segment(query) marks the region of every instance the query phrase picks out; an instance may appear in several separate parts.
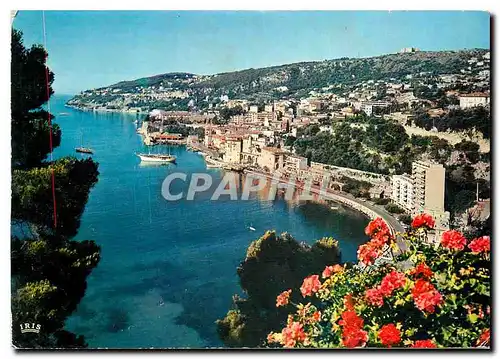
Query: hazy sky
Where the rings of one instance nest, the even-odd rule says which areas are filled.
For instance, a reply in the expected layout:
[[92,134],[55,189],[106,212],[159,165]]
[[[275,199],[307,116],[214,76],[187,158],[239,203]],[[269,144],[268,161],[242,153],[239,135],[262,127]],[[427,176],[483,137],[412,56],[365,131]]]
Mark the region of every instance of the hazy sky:
[[[45,15],[49,66],[55,74],[54,90],[60,94],[72,94],[87,89],[109,85],[119,81],[163,73],[180,71],[201,74],[210,74],[248,68],[254,68],[308,60],[321,60],[342,57],[365,57],[397,52],[404,47],[415,47],[425,50],[453,50],[467,48],[490,48],[490,25],[488,12],[423,12],[340,11],[336,12],[242,12],[104,11],[47,11]],[[42,11],[20,11],[14,21],[14,27],[23,31],[25,44],[43,43]]]

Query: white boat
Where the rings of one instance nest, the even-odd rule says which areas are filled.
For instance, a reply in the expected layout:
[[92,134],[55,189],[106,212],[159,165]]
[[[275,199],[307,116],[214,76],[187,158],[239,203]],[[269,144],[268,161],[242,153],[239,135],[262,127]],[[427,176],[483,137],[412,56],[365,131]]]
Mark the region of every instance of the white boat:
[[85,147],[83,145],[83,133],[82,131],[81,138],[81,146],[76,148],[75,149],[76,152],[89,154],[93,154],[93,150],[91,148]]
[[255,227],[249,226],[249,228],[251,231],[255,231],[257,229],[253,228]]
[[136,153],[137,156],[144,162],[174,162],[176,161],[176,157],[172,155],[166,154],[152,154]]

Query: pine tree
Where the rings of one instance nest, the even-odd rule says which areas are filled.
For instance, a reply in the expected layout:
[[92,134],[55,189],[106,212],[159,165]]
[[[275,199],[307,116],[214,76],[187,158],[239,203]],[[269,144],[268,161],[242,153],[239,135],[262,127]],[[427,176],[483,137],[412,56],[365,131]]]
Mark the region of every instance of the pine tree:
[[[83,337],[63,329],[65,320],[76,308],[85,292],[87,277],[100,260],[100,247],[93,241],[77,241],[72,239],[77,233],[83,211],[91,188],[96,184],[98,175],[98,164],[91,159],[79,160],[69,157],[50,162],[47,157],[52,148],[60,144],[61,132],[58,126],[51,123],[53,116],[41,107],[53,93],[51,86],[55,76],[46,66],[47,53],[42,46],[35,45],[28,49],[23,45],[21,32],[13,30],[11,47],[12,55],[11,71],[12,75],[11,108],[12,150],[12,210],[11,217],[12,319],[13,345],[18,348],[75,348],[87,346]],[[21,329],[26,322],[40,325],[40,333],[22,333]]]

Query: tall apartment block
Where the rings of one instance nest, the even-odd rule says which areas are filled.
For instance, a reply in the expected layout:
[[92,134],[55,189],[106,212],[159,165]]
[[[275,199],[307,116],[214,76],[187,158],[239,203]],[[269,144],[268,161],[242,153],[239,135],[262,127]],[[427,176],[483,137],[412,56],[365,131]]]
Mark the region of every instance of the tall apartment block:
[[436,236],[440,236],[442,232],[449,229],[449,224],[450,214],[444,210],[445,182],[445,169],[442,165],[430,162],[417,161],[412,164],[412,172],[411,176],[406,174],[392,176],[392,200],[413,216],[422,213],[427,213],[433,216],[436,221]]
[[445,179],[445,168],[441,165],[428,162],[418,161],[412,163],[413,193],[413,206],[412,213],[416,214],[427,211],[431,211],[444,212]]

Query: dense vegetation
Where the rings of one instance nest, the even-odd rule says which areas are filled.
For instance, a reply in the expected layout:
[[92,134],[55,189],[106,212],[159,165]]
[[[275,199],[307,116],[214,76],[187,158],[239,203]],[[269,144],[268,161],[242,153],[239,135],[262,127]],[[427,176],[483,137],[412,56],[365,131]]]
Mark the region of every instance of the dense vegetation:
[[333,134],[319,131],[319,126],[313,125],[302,128],[298,131],[297,138],[293,145],[298,154],[306,157],[312,161],[384,174],[389,174],[392,168],[396,174],[406,172],[411,167],[412,155],[409,151],[411,144],[410,139],[401,125],[380,118],[360,116],[332,123]]
[[[288,298],[299,295],[298,286],[286,288],[283,293],[277,296],[277,307],[292,311],[282,329],[270,333],[267,338],[268,346],[291,348],[346,348],[367,347],[394,348],[401,347],[424,348],[465,348],[490,347],[491,308],[491,285],[490,236],[466,239],[461,233],[452,230],[445,232],[436,244],[429,244],[427,236],[428,231],[434,227],[434,219],[425,214],[414,217],[411,231],[403,237],[408,246],[404,252],[398,251],[396,238],[391,235],[387,226],[380,218],[371,222],[365,230],[371,241],[359,247],[358,256],[361,265],[340,267],[326,267],[323,272],[305,277],[300,288],[300,295],[304,300],[298,303]],[[382,256],[391,259],[382,262]]]
[[[188,126],[175,119],[167,120],[162,122],[162,128],[164,133],[180,134],[184,137],[187,137],[189,135],[197,135],[199,139],[203,139],[205,134],[204,129],[200,127],[196,128]],[[150,124],[151,128],[150,131],[158,131],[161,129],[156,127],[152,124]],[[149,121],[148,117],[143,121]]]
[[[303,277],[321,270],[327,265],[339,263],[341,258],[338,242],[331,238],[324,238],[317,241],[311,246],[299,242],[286,233],[278,236],[275,232],[268,231],[259,239],[249,245],[245,259],[240,265],[237,270],[241,286],[247,298],[233,297],[233,309],[229,310],[225,317],[217,322],[218,331],[221,339],[228,347],[253,347],[261,345],[270,331],[277,330],[285,324],[289,310],[276,307],[276,296],[285,289],[298,286]],[[295,292],[291,297],[294,302],[299,303],[304,299]]]
[[491,130],[490,109],[480,106],[469,109],[454,109],[442,116],[435,118],[430,118],[426,112],[420,111],[416,112],[414,122],[415,125],[429,130],[433,128],[433,125],[439,131],[448,131],[446,130],[457,131],[470,130],[474,129],[482,133],[484,137],[489,139],[491,135]]
[[[61,134],[57,126],[50,123],[52,116],[41,108],[52,93],[51,85],[55,76],[48,70],[48,94],[46,79],[46,52],[41,46],[34,46],[28,49],[23,46],[21,33],[14,30],[12,34],[12,93],[11,97],[12,109],[11,121],[12,137],[12,232],[11,236],[12,312],[12,326],[13,344],[19,348],[53,348],[58,347],[73,348],[86,346],[84,338],[64,329],[65,320],[75,309],[85,292],[87,277],[100,260],[100,248],[92,241],[76,241],[71,238],[76,235],[90,189],[97,183],[98,165],[92,159],[80,160],[68,157],[50,162],[45,161],[51,149],[51,130],[53,147],[59,145]],[[26,323],[41,326],[39,333],[22,333],[20,327]]]

